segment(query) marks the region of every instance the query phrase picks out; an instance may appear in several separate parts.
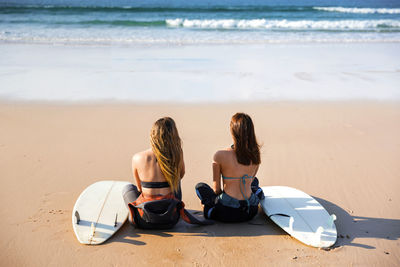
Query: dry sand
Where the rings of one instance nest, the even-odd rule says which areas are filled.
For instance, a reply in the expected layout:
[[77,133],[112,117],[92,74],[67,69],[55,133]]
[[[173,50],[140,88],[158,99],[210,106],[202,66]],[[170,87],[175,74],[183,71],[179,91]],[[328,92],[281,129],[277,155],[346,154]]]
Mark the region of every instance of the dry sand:
[[[193,266],[283,266],[291,264],[318,266],[400,266],[400,260],[400,107],[399,103],[376,102],[280,103],[255,104],[247,103],[227,105],[171,105],[99,104],[72,105],[5,103],[0,104],[0,184],[2,189],[0,215],[0,266],[115,266],[138,265]],[[106,179],[131,180],[130,162],[132,154],[148,147],[148,134],[153,121],[162,116],[171,116],[176,120],[183,142],[187,172],[183,181],[183,199],[190,210],[200,210],[201,206],[194,192],[194,185],[200,181],[211,181],[211,157],[216,150],[230,145],[229,124],[230,116],[237,111],[245,111],[253,117],[259,141],[263,144],[262,163],[258,176],[262,185],[285,185],[297,188],[315,196],[328,211],[337,215],[337,228],[340,236],[335,247],[329,251],[320,250],[306,246],[287,235],[260,212],[251,222],[238,224],[217,224],[205,227],[193,226],[181,222],[171,231],[148,231],[135,229],[127,224],[106,243],[98,246],[87,246],[79,244],[74,235],[71,223],[71,210],[81,191],[93,182]]]

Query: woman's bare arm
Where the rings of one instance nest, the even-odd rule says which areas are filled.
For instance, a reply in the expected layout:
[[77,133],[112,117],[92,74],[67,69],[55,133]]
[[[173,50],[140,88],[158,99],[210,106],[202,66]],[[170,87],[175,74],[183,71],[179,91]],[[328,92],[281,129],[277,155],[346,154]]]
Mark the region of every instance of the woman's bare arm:
[[259,166],[261,165],[257,165],[256,169],[253,176],[255,177],[259,169]]
[[213,173],[213,188],[215,192],[217,195],[221,193],[222,193],[221,186],[221,166],[219,162],[219,154],[217,151],[214,156],[212,165]]
[[185,174],[185,165],[183,155],[183,151],[182,153],[182,157],[181,166],[180,173],[180,177],[182,180]]
[[132,158],[132,170],[134,178],[136,182],[137,187],[140,193],[141,192],[142,192],[141,182],[139,177],[137,167],[136,168],[137,164],[138,156],[135,154]]

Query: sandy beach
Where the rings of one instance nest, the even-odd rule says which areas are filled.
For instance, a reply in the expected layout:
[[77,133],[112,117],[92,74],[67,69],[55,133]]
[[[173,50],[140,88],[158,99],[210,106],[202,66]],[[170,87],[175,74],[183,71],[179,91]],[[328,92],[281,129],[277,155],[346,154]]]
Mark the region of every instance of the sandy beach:
[[[0,196],[0,267],[29,266],[363,266],[400,266],[400,89],[400,3],[392,0],[317,1],[258,0],[172,1],[150,0],[0,0],[0,185],[2,189]],[[212,183],[212,158],[215,152],[232,144],[229,128],[230,117],[237,112],[247,112],[253,119],[258,140],[261,145],[261,165],[257,175],[261,186],[283,185],[298,189],[314,197],[331,214],[335,214],[338,237],[335,246],[325,250],[310,247],[293,238],[272,222],[260,209],[255,218],[248,222],[235,224],[216,223],[210,226],[190,225],[181,220],[172,230],[139,230],[126,223],[117,233],[101,246],[81,245],[75,236],[71,218],[74,205],[81,192],[90,185],[101,180],[133,181],[131,170],[131,155],[149,148],[150,127],[158,119],[168,115],[175,120],[182,140],[186,172],[182,182],[183,200],[187,209],[201,213],[202,207],[193,187],[199,182]]]
[[399,85],[400,81],[400,43],[311,43],[231,45],[137,45],[131,46],[35,44],[23,43],[2,43],[0,47],[0,99],[15,101],[81,102],[200,103],[230,103],[284,101],[338,101],[359,100],[400,101]]
[[[290,265],[327,266],[398,266],[400,262],[400,200],[398,192],[400,185],[400,106],[398,102],[361,101],[325,102],[282,102],[210,105],[198,104],[68,104],[5,102],[0,103],[0,154],[1,214],[0,266],[125,266],[129,265],[200,266],[285,266]],[[201,210],[200,204],[193,189],[198,181],[211,181],[211,158],[216,150],[230,145],[229,120],[232,114],[238,111],[248,112],[253,118],[258,138],[262,145],[262,162],[258,175],[262,185],[286,185],[300,189],[315,197],[329,212],[337,215],[338,242],[329,252],[306,246],[287,235],[261,212],[251,222],[236,224],[218,223],[208,227],[191,226],[181,221],[174,229],[166,231],[148,231],[136,229],[127,224],[102,246],[87,246],[79,244],[74,235],[71,223],[72,208],[81,191],[95,181],[108,179],[132,181],[130,162],[132,154],[148,147],[148,134],[152,123],[161,116],[170,116],[175,119],[182,138],[186,165],[186,174],[183,181],[183,200],[189,210]]]

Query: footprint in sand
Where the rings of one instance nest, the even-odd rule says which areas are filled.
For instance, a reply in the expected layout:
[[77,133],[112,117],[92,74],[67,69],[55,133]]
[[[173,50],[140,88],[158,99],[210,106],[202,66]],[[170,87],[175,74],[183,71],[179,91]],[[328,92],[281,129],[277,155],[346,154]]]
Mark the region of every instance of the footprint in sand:
[[48,193],[43,196],[40,201],[40,206],[38,210],[33,214],[29,216],[25,223],[36,223],[45,222],[50,223],[55,220],[60,221],[66,219],[64,214],[68,214],[71,210],[62,209],[60,203],[64,203],[66,196],[69,196],[70,194],[66,192],[58,192],[56,193]]

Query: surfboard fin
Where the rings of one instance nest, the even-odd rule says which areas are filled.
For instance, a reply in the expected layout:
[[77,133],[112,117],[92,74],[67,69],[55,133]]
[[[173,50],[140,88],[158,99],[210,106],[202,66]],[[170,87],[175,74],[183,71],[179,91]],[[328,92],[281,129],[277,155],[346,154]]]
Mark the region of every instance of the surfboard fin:
[[289,228],[292,232],[293,231],[293,227],[294,219],[291,215],[290,217],[289,222]]
[[117,223],[118,213],[116,213],[114,227],[118,226],[117,225]]
[[90,238],[93,238],[95,233],[95,228],[93,222],[91,223]]
[[320,225],[317,229],[316,234],[316,240],[318,244],[321,244],[321,239],[323,231],[324,233],[324,228],[321,226]]
[[78,224],[79,224],[80,220],[80,216],[77,210],[76,209],[74,216],[75,214],[75,223]]
[[334,223],[334,220],[335,222],[337,218],[335,214],[331,214],[330,217],[330,222],[329,220],[330,224],[330,227],[332,227]]

